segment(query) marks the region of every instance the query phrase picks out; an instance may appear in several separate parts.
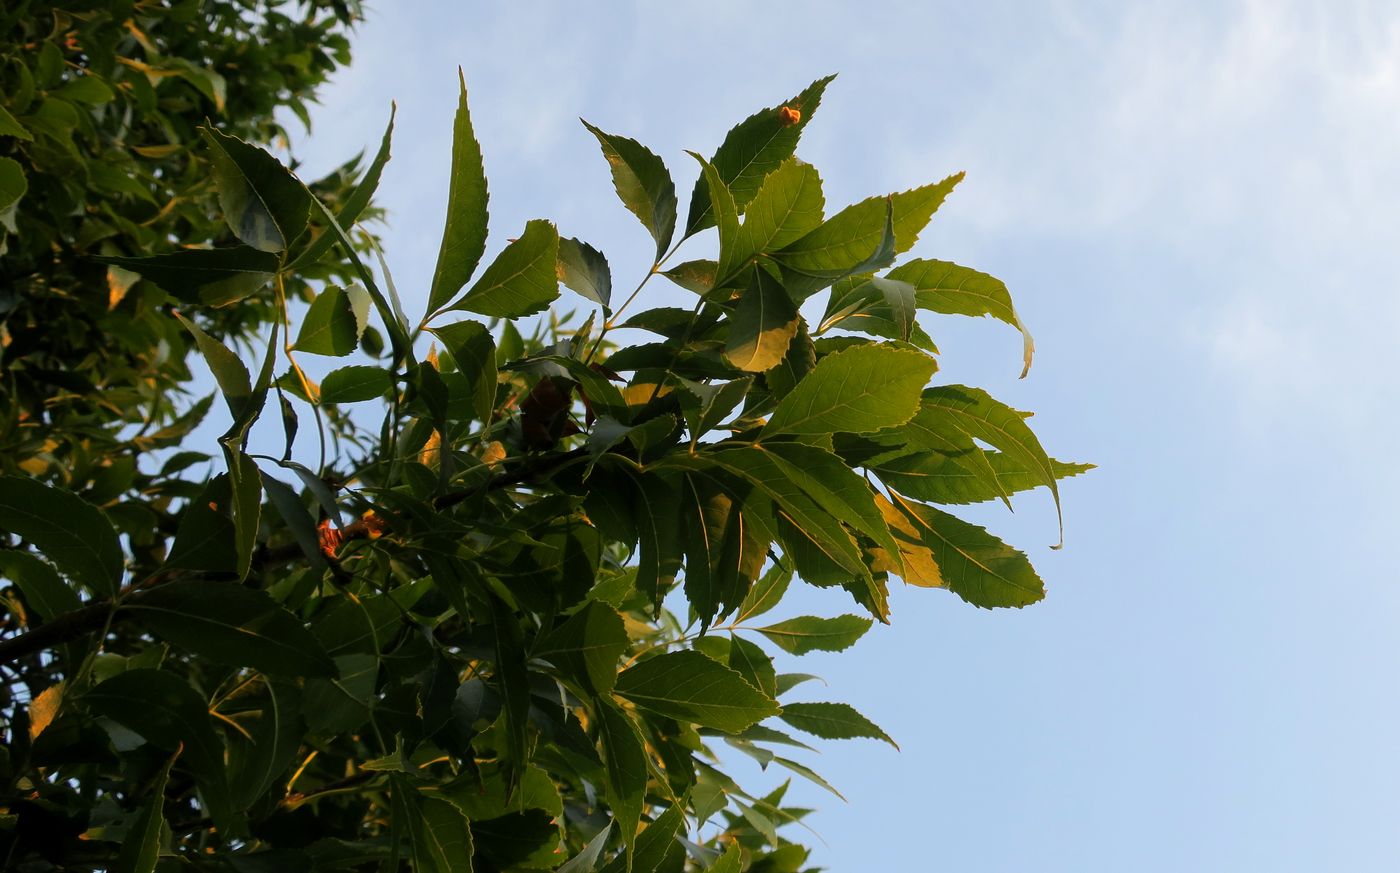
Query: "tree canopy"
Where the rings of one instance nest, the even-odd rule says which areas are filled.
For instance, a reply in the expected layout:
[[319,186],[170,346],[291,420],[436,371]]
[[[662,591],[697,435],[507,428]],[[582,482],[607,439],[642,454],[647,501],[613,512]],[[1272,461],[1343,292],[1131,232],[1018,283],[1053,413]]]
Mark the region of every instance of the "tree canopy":
[[[1088,468],[1051,459],[1020,413],[975,387],[943,383],[921,313],[994,317],[1028,336],[1002,282],[966,266],[907,255],[962,174],[827,212],[818,171],[795,155],[832,76],[746,118],[708,155],[684,159],[696,179],[683,220],[671,169],[640,142],[589,123],[621,200],[656,244],[637,290],[622,299],[604,253],[541,219],[491,233],[511,237],[488,258],[488,185],[463,86],[455,118],[443,242],[422,313],[407,311],[374,238],[360,230],[392,146],[393,116],[375,155],[309,186],[265,147],[279,135],[270,110],[301,105],[343,54],[355,5],[192,3],[41,4],[7,15],[0,104],[0,171],[5,181],[4,476],[0,481],[0,596],[4,605],[0,852],[20,869],[415,870],[784,873],[811,869],[792,828],[809,812],[786,801],[787,782],[745,788],[726,772],[727,749],[840,795],[803,760],[812,738],[894,740],[856,709],[813,689],[791,658],[845,650],[888,614],[889,582],[947,590],[976,607],[1022,607],[1043,598],[1043,584],[1024,554],[948,510],[1044,487]],[[769,613],[796,582],[844,591],[850,613],[774,620]],[[691,307],[635,309],[662,280],[694,296]],[[710,257],[676,261],[681,244],[708,239]],[[200,421],[223,429],[205,445],[190,441]],[[316,431],[316,452],[299,450],[302,429]],[[619,345],[622,326],[654,339]],[[322,378],[307,360],[336,361]]]

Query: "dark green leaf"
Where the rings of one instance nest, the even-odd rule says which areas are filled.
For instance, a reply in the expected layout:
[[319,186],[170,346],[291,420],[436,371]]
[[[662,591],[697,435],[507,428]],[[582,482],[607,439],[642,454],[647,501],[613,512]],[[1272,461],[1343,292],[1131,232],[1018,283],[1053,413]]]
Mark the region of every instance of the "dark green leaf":
[[[826,86],[834,79],[834,74],[818,80],[785,103],[757,112],[730,130],[712,160],[719,177],[730,189],[740,209],[756,196],[764,178],[793,154],[802,131],[817,109]],[[705,177],[698,180],[692,196],[685,231],[686,238],[713,224],[711,189]],[[782,114],[783,107],[797,110],[801,117],[791,124]]]
[[607,260],[602,253],[590,245],[575,238],[561,238],[559,242],[557,271],[559,281],[584,297],[600,304],[606,309],[610,306],[611,294],[611,275]]
[[349,296],[344,289],[329,285],[315,298],[303,321],[294,347],[302,351],[319,355],[336,356],[346,356],[356,348],[360,333],[359,324]]
[[607,133],[583,120],[584,126],[598,139],[604,156],[609,163],[615,188],[624,205],[641,221],[656,242],[656,261],[660,261],[672,239],[677,217],[677,202],[674,185],[663,161],[648,149],[632,139]]
[[302,622],[263,592],[228,583],[204,581],[177,581],[163,584],[127,601],[124,608],[132,612],[157,635],[221,664],[250,667],[274,676],[333,676],[336,670],[332,661]]
[[679,533],[673,521],[678,515],[680,492],[678,483],[656,475],[633,474],[638,499],[636,518],[640,535],[637,586],[659,612],[662,596],[675,578],[681,566],[682,552]]
[[[676,838],[684,833],[685,825],[684,811],[680,803],[669,807],[646,828],[637,840],[635,855],[630,860],[624,855],[619,856],[603,868],[602,873],[658,873],[681,873],[685,851]],[[680,864],[673,860],[680,855]]]
[[827,739],[868,738],[883,740],[898,749],[898,745],[880,728],[852,707],[843,703],[790,703],[784,705],[780,718],[795,727],[807,733]]
[[146,257],[99,257],[96,261],[129,270],[158,285],[173,296],[187,303],[222,306],[242,300],[265,287],[278,269],[279,261],[276,255],[245,246],[214,249],[189,249]]
[[1044,598],[1044,585],[1025,555],[978,527],[932,507],[906,500],[895,495],[897,504],[909,518],[936,560],[943,584],[967,602],[984,608],[1005,607],[1022,607]]
[[528,762],[528,728],[530,701],[530,688],[520,625],[512,611],[499,597],[491,593],[489,597],[492,620],[496,688],[504,703],[502,710],[506,738],[508,795],[514,791]]
[[359,402],[376,399],[389,391],[393,384],[390,374],[382,368],[368,366],[356,365],[337,369],[328,374],[322,382],[320,393],[320,402],[324,404],[335,404]]
[[949,417],[968,435],[1002,451],[1038,474],[1039,483],[1050,488],[1060,520],[1061,543],[1063,539],[1063,524],[1055,468],[1036,436],[1027,425],[1021,413],[995,400],[983,390],[959,385],[932,387],[923,393],[923,408],[936,410]]
[[683,477],[680,518],[686,553],[685,594],[705,630],[713,619],[734,609],[753,582],[748,571],[761,565],[765,545],[754,549],[758,555],[745,555],[745,542],[741,505],[709,478],[697,473]]
[[405,777],[394,775],[392,788],[394,816],[409,833],[413,864],[416,873],[472,873],[474,845],[471,828],[465,816],[452,804],[445,800],[420,794]]
[[1004,283],[989,275],[945,261],[915,259],[890,271],[886,278],[901,281],[913,287],[917,307],[934,312],[972,316],[990,316],[1015,327],[1023,335],[1023,378],[1029,370],[1034,352],[1034,341],[1017,314]]
[[792,654],[799,655],[814,651],[838,652],[847,649],[870,629],[872,621],[864,617],[852,615],[843,615],[835,618],[822,618],[811,616],[798,617],[755,629],[781,648]]
[[463,321],[430,329],[442,342],[455,363],[459,372],[467,379],[477,420],[489,425],[495,405],[498,374],[494,341],[485,326],[475,321]]
[[165,564],[166,569],[184,569],[234,573],[239,559],[235,549],[235,534],[230,515],[232,496],[227,474],[220,474],[209,481],[197,498],[186,505],[182,511],[174,543]]
[[557,863],[560,840],[560,830],[551,813],[541,809],[530,809],[485,820],[475,820],[471,822],[472,837],[478,853],[492,869],[546,869],[553,863]]
[[718,265],[716,261],[705,259],[684,262],[662,274],[683,288],[703,296],[708,294],[714,287]]
[[22,166],[16,161],[10,158],[0,158],[0,226],[12,233],[17,233],[18,229],[15,220],[18,204],[28,190],[28,181]]
[[267,473],[259,470],[262,487],[281,520],[284,528],[289,532],[304,556],[311,565],[322,572],[326,567],[326,560],[320,549],[319,537],[315,522],[297,494],[291,487]]
[[166,671],[154,669],[132,669],[105,680],[83,696],[84,703],[96,714],[105,716],[139,734],[155,746],[172,752],[184,747],[179,760],[195,775],[212,818],[222,827],[226,827],[232,816],[224,767],[224,747],[214,730],[205,700],[180,678]]
[[253,389],[248,369],[240,358],[219,341],[211,337],[195,324],[177,312],[175,315],[195,339],[196,344],[213,374],[233,418],[237,420],[243,416],[253,398]]
[[[636,728],[631,719],[609,699],[602,698],[594,708],[605,771],[605,788],[607,799],[626,846],[625,855],[629,860],[635,849],[636,834],[642,809],[648,775],[646,753]],[[630,860],[625,863],[630,867]]]
[[[363,176],[345,200],[336,216],[337,222],[343,227],[352,227],[369,204],[378,186],[383,169],[390,158],[390,150],[397,105],[391,104],[391,114],[376,155]],[[292,268],[313,263],[335,244],[336,235],[327,229],[314,239],[298,256],[292,264]]]
[[261,515],[261,474],[254,460],[243,452],[230,447],[226,442],[222,444],[228,467],[231,496],[231,513],[234,531],[234,544],[236,559],[235,573],[241,580],[249,572],[252,553],[256,543]]
[[553,225],[544,220],[531,220],[520,238],[510,243],[483,272],[479,279],[464,296],[449,308],[466,310],[493,317],[516,318],[541,311],[559,295],[557,271],[558,235]]
[[306,227],[309,205],[309,196],[304,186],[275,158],[262,149],[206,126],[202,131],[209,146],[221,208],[228,226],[239,239],[258,250],[270,253],[284,252]]
[[729,667],[739,673],[745,680],[771,698],[777,698],[777,686],[776,673],[771,659],[755,644],[737,635],[731,635],[727,662]]
[[[19,139],[32,142],[33,137],[4,106],[0,106],[0,136],[13,136]],[[5,205],[3,199],[0,199],[0,208]],[[4,171],[0,169],[0,176],[4,176]],[[17,168],[19,163],[11,161]]]
[[30,611],[48,622],[65,613],[79,609],[82,604],[76,592],[60,578],[52,565],[27,552],[7,549],[0,551],[0,577],[13,582],[23,594]]
[[867,433],[906,422],[919,410],[919,393],[937,367],[934,359],[918,351],[868,343],[827,355],[779,404],[763,430],[763,436],[786,434]]
[[692,446],[702,436],[721,423],[746,395],[752,385],[752,376],[717,384],[700,383],[683,378],[679,379],[682,387],[681,406],[691,437]]
[[83,585],[96,596],[113,596],[120,587],[124,570],[123,553],[115,530],[99,509],[71,493],[26,477],[4,476],[0,478],[0,528],[26,540],[51,561],[66,575]]
[[445,306],[470,279],[484,252],[488,225],[488,192],[480,146],[475,137],[469,113],[464,75],[459,67],[459,99],[454,121],[454,131],[446,222],[438,259],[429,293],[428,312],[433,313]]
[[266,683],[267,693],[260,717],[250,725],[251,742],[234,745],[230,751],[230,787],[235,809],[246,810],[263,797],[295,761],[305,733],[305,727],[299,715],[300,690],[291,683],[271,681]]
[[533,655],[552,662],[591,693],[604,694],[611,691],[617,675],[618,661],[630,644],[622,618],[615,610],[590,599],[584,607],[540,639]]
[[800,324],[798,311],[785,289],[765,269],[755,266],[751,270],[752,278],[741,296],[729,323],[729,335],[724,354],[731,364],[745,371],[754,373],[766,371],[781,363]]
[[112,868],[113,873],[154,873],[161,850],[168,840],[169,829],[164,818],[165,790],[171,768],[179,754],[170,758],[150,786],[149,797],[131,824]]
[[617,679],[616,692],[640,707],[661,715],[729,732],[737,732],[777,712],[778,708],[772,699],[750,685],[736,672],[697,652],[684,650],[662,654],[645,660],[624,671]]

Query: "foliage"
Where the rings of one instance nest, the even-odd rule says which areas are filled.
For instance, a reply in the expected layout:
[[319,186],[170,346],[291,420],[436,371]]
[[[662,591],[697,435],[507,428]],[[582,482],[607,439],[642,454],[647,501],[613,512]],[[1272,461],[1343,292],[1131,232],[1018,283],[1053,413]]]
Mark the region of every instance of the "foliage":
[[[959,177],[825,214],[818,173],[793,155],[829,79],[739,124],[700,169],[681,241],[674,184],[664,162],[641,144],[593,126],[622,201],[654,238],[657,253],[636,293],[614,308],[608,262],[594,247],[532,220],[486,264],[487,186],[462,87],[441,256],[422,319],[407,317],[386,268],[367,265],[349,232],[353,219],[245,139],[208,126],[198,136],[231,238],[213,248],[110,254],[99,261],[132,272],[141,317],[190,335],[228,408],[216,474],[202,478],[188,449],[143,454],[132,478],[101,489],[27,468],[0,481],[1,566],[13,634],[0,642],[0,658],[19,681],[8,708],[4,834],[9,861],[29,869],[412,870],[801,871],[808,851],[788,835],[807,812],[785,802],[786,785],[751,792],[724,772],[716,743],[835,791],[795,755],[808,746],[798,737],[893,739],[854,708],[805,691],[805,674],[777,672],[786,655],[845,650],[888,612],[888,580],[948,589],[979,607],[1024,606],[1044,593],[1024,554],[932,505],[1001,499],[1085,469],[1050,460],[1019,414],[974,387],[928,384],[938,367],[918,310],[1016,318],[1001,283],[963,268],[914,259],[880,276],[915,239]],[[846,591],[864,615],[767,617],[795,580]],[[694,307],[623,313],[657,275],[694,294]],[[141,542],[118,523],[123,506],[160,503],[174,523]],[[342,437],[318,462],[294,458],[294,436],[306,418]],[[598,308],[580,324],[558,315],[523,321],[558,301],[561,283]],[[677,247],[713,223],[717,257],[669,265]],[[261,417],[282,421],[287,443],[280,454],[259,451],[250,430]],[[237,311],[265,331],[255,355],[230,349]],[[286,289],[310,281],[320,290],[294,325]],[[296,360],[306,353],[343,361],[317,385]],[[385,146],[348,198],[367,203],[388,150]],[[620,347],[610,333],[622,325],[656,335],[652,342]],[[387,336],[388,354],[366,340],[372,315]],[[35,433],[70,440],[67,421],[52,420]],[[174,362],[163,377],[176,385],[189,378]]]

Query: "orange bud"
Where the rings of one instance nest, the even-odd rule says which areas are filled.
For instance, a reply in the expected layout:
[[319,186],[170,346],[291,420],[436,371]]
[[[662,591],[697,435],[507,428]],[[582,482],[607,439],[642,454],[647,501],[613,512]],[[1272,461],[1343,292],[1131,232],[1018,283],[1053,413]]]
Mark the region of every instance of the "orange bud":
[[784,126],[792,126],[800,122],[802,117],[800,110],[786,105],[779,110],[779,119]]

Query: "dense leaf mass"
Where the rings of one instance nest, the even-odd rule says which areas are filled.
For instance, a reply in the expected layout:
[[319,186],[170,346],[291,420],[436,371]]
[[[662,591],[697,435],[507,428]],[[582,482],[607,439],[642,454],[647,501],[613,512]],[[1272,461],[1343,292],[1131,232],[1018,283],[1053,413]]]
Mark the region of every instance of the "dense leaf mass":
[[[633,139],[591,126],[621,199],[656,243],[641,288],[613,308],[611,265],[601,251],[537,218],[483,265],[488,217],[485,166],[461,86],[446,193],[448,216],[423,318],[409,319],[365,220],[392,144],[393,117],[374,157],[308,186],[270,150],[276,107],[296,111],[345,53],[343,30],[359,16],[355,2],[20,2],[0,14],[0,341],[0,571],[3,752],[0,756],[0,858],[23,870],[791,872],[811,869],[790,828],[808,812],[785,801],[787,782],[746,788],[724,771],[727,749],[836,793],[801,757],[808,738],[895,740],[847,703],[790,700],[811,675],[778,671],[787,658],[845,650],[890,614],[889,581],[950,590],[977,607],[1026,606],[1044,594],[1025,554],[936,506],[1002,499],[1085,471],[1049,457],[1020,413],[974,387],[933,384],[936,351],[920,313],[988,315],[1024,330],[1004,286],[984,273],[931,259],[895,266],[960,178],[868,199],[826,218],[821,176],[794,154],[831,77],[741,122],[698,168],[681,242],[715,223],[719,249],[676,265],[677,191],[663,159]],[[832,589],[856,614],[782,615],[794,581]],[[694,307],[628,310],[659,274],[695,295]],[[219,437],[190,436],[217,399],[220,394],[230,422]],[[306,354],[337,360],[319,380],[298,363]],[[809,325],[807,298],[825,294],[825,316]],[[544,316],[565,287],[580,295]]]

